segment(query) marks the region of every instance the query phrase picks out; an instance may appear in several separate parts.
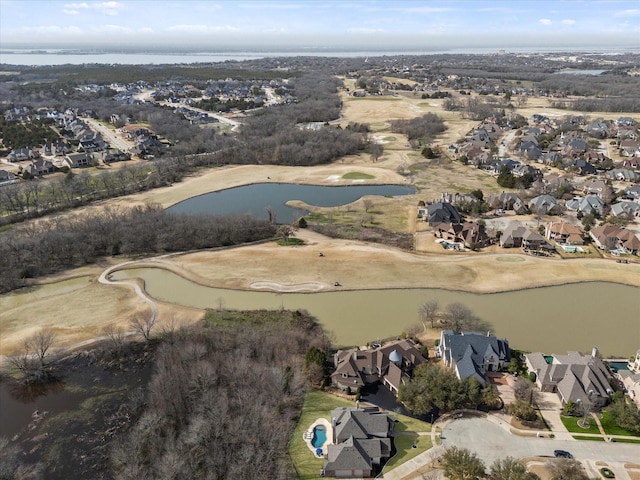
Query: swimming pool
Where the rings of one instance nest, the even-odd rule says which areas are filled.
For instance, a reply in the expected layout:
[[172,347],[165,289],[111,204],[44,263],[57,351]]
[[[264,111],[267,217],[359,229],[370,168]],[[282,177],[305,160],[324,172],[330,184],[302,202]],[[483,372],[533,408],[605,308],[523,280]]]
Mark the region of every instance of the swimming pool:
[[562,247],[565,252],[570,252],[574,253],[578,252],[580,253],[584,253],[584,249],[582,247],[576,246],[569,246],[563,245]]
[[325,443],[327,439],[326,430],[324,426],[319,425],[313,428],[313,437],[311,441],[312,446],[316,448],[321,448]]
[[609,361],[608,364],[612,369],[615,372],[622,370],[628,370],[629,368],[628,363],[626,362],[613,361]]

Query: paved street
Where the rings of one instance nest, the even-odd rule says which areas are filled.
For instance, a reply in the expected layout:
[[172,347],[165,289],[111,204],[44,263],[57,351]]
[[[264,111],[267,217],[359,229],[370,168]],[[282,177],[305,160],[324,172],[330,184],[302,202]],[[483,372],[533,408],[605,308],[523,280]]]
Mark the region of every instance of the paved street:
[[[562,449],[571,452],[575,458],[582,461],[585,465],[590,466],[596,461],[604,461],[622,473],[624,463],[640,463],[640,444],[609,443],[601,442],[543,438],[518,436],[512,434],[503,426],[487,419],[473,418],[464,418],[448,423],[443,430],[443,446],[448,447],[455,446],[468,449],[477,454],[488,466],[497,459],[509,456],[519,458],[537,456],[544,456],[552,458],[554,449]],[[625,474],[617,478],[628,478]]]

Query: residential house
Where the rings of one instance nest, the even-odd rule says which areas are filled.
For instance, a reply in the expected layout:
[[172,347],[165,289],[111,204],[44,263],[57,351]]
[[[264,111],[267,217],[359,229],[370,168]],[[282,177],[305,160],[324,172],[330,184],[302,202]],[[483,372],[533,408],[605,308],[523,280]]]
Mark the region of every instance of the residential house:
[[630,219],[637,217],[640,217],[640,203],[631,201],[621,201],[611,206],[611,214],[616,217],[623,215]]
[[514,177],[522,177],[526,175],[530,175],[533,180],[540,180],[543,176],[542,172],[538,169],[529,165],[522,164],[517,166],[513,169],[511,173],[512,173]]
[[580,188],[586,194],[594,194],[598,196],[605,202],[611,201],[614,196],[613,188],[602,180],[598,179],[589,179],[582,184]]
[[632,231],[609,224],[605,224],[600,226],[592,228],[589,232],[591,238],[598,248],[620,254],[636,254],[640,253],[640,240]]
[[123,152],[118,149],[107,149],[107,150],[99,153],[98,157],[102,162],[106,164],[121,161],[125,161],[130,160],[131,157],[130,154]]
[[70,154],[66,155],[63,161],[63,165],[69,168],[84,168],[89,166],[91,161],[91,157],[86,153],[76,153],[74,154]]
[[529,160],[538,160],[543,154],[542,150],[532,141],[524,141],[520,146],[520,154],[525,158]]
[[561,221],[559,222],[548,222],[545,228],[545,238],[552,240],[561,245],[584,245],[585,241],[584,236],[584,230],[580,227]]
[[640,181],[640,173],[634,171],[630,169],[624,168],[615,168],[605,173],[605,177],[606,177],[612,180],[632,182],[636,182]]
[[442,358],[446,366],[454,369],[457,376],[461,381],[472,376],[483,386],[487,386],[486,372],[498,371],[510,362],[510,351],[508,341],[504,339],[499,339],[489,333],[485,334],[474,332],[464,332],[460,333],[448,330],[441,332],[441,336],[437,351],[437,355]]
[[639,409],[640,407],[640,373],[635,373],[629,370],[619,370],[616,375],[621,382],[624,388],[626,395],[630,397]]
[[525,354],[525,362],[529,371],[535,373],[537,386],[544,392],[557,392],[563,405],[570,401],[580,404],[589,404],[598,408],[608,404],[612,390],[611,385],[612,377],[607,368],[597,355],[597,348],[591,355],[585,355],[579,352],[570,352],[566,355],[554,355],[545,357],[541,352]]
[[508,192],[502,192],[501,194],[495,197],[490,198],[488,203],[495,209],[509,210],[513,210],[517,214],[524,214],[528,212],[528,209],[524,201],[516,194]]
[[51,161],[43,159],[35,159],[29,164],[23,167],[23,176],[25,172],[33,177],[47,174],[55,172],[55,167]]
[[397,393],[401,385],[407,381],[413,373],[413,369],[426,361],[417,347],[411,340],[404,340],[390,342],[376,348],[338,350],[334,357],[335,370],[331,375],[332,384],[344,390],[349,389],[357,390],[365,385],[380,381],[393,392]]
[[7,159],[11,162],[16,162],[30,160],[38,157],[39,156],[38,152],[29,148],[21,148],[12,150],[7,156]]
[[503,248],[516,248],[521,247],[532,250],[537,250],[547,245],[544,237],[536,232],[535,232],[516,222],[511,222],[507,227],[500,238],[500,246]]
[[629,127],[630,126],[634,126],[636,122],[635,121],[632,117],[619,117],[615,122],[617,126],[625,126]]
[[16,180],[16,176],[12,173],[6,170],[2,169],[0,169],[0,186],[3,186],[11,184],[15,182]]
[[427,208],[427,221],[431,226],[443,223],[460,223],[462,219],[457,209],[452,204],[445,202],[434,202],[436,203],[429,204]]
[[634,200],[640,200],[640,186],[630,186],[625,189],[625,197]]
[[558,204],[557,200],[552,196],[547,194],[543,194],[533,198],[529,202],[528,206],[531,212],[541,214],[554,215],[562,213],[562,206]]
[[484,226],[473,222],[466,222],[457,224],[449,223],[443,223],[433,226],[435,236],[445,239],[449,241],[462,243],[466,247],[471,249],[484,247],[491,244],[492,240],[487,234]]
[[636,351],[636,354],[633,360],[628,361],[628,366],[629,370],[635,373],[640,373],[640,349]]
[[577,158],[575,159],[571,159],[565,163],[565,167],[567,168],[576,170],[579,174],[583,176],[588,175],[596,175],[597,171],[596,167],[588,161],[581,158]]
[[392,435],[395,421],[388,415],[382,412],[376,407],[363,409],[348,407],[341,407],[331,411],[333,436],[332,443],[327,446],[327,460],[324,464],[321,475],[325,477],[346,478],[361,478],[372,477],[377,473],[375,469],[390,457],[392,449]]
[[584,197],[576,197],[566,202],[565,205],[568,210],[576,211],[583,214],[595,213],[596,217],[602,217],[604,213],[605,202],[598,196],[596,195],[588,195]]
[[623,160],[619,165],[622,168],[628,168],[633,169],[635,170],[640,169],[640,157],[634,156],[630,158],[628,158]]
[[622,156],[632,157],[633,156],[640,156],[640,144],[637,140],[629,139],[625,139],[619,142],[620,152]]

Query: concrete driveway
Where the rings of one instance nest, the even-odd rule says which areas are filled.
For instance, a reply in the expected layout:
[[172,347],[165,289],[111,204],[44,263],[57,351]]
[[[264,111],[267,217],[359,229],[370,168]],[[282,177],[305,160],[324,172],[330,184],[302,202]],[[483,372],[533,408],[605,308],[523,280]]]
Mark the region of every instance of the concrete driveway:
[[553,450],[558,449],[567,450],[583,463],[591,477],[596,461],[604,461],[621,474],[616,478],[629,479],[628,474],[621,472],[623,463],[637,463],[640,458],[640,444],[607,443],[603,442],[569,440],[518,436],[510,433],[506,424],[500,425],[483,418],[463,418],[449,422],[444,428],[442,444],[447,448],[454,446],[467,449],[475,453],[483,460],[488,467],[497,459],[509,456],[516,458],[531,457],[539,456],[553,458]]

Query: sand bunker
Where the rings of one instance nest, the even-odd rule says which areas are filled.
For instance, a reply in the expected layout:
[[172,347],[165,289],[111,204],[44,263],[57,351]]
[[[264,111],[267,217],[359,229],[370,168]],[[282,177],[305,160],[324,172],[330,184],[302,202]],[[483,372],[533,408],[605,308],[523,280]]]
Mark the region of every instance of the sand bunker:
[[265,290],[269,290],[277,292],[313,292],[323,290],[327,286],[318,282],[309,282],[290,285],[285,285],[278,283],[261,281],[251,283],[250,287],[254,289]]

